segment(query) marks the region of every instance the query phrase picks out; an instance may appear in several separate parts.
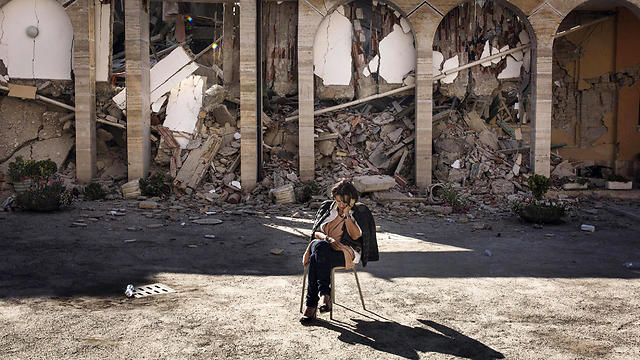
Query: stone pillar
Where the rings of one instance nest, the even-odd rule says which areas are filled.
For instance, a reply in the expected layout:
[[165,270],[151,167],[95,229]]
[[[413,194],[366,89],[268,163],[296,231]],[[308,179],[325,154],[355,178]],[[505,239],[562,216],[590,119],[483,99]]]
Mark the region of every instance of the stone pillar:
[[552,59],[554,36],[563,17],[552,6],[546,5],[528,17],[535,32],[536,41],[534,50],[535,62],[534,79],[535,91],[532,95],[532,101],[535,106],[532,118],[531,135],[531,145],[530,160],[533,173],[550,177],[551,128],[552,106]]
[[258,175],[258,153],[262,149],[258,149],[257,112],[258,97],[260,93],[257,86],[257,65],[256,61],[257,53],[256,20],[256,0],[240,0],[240,9],[242,15],[240,19],[240,84],[241,144],[241,181],[243,192],[253,191],[257,183]]
[[322,1],[316,0],[310,1],[298,1],[298,91],[299,113],[298,127],[299,129],[299,165],[300,179],[303,181],[313,180],[315,175],[314,128],[314,69],[313,46],[317,29],[325,14],[321,14],[315,9],[324,9],[324,5]]
[[79,182],[85,183],[90,181],[96,174],[96,113],[95,84],[95,57],[94,4],[93,0],[78,0],[66,9],[71,20],[74,31],[74,74],[76,149],[76,176]]
[[442,16],[427,6],[422,6],[408,18],[414,27],[417,51],[416,82],[416,101],[415,126],[416,130],[415,151],[416,185],[421,188],[425,188],[432,183],[432,112],[433,106],[432,102],[433,84],[433,40]]
[[132,180],[147,177],[150,163],[150,89],[149,36],[149,23],[148,2],[141,0],[125,0],[125,21],[126,91],[127,137],[128,179]]
[[223,59],[223,69],[224,85],[229,85],[233,80],[233,69],[234,29],[233,8],[235,5],[231,2],[224,2],[223,29],[223,35],[224,35],[222,43]]

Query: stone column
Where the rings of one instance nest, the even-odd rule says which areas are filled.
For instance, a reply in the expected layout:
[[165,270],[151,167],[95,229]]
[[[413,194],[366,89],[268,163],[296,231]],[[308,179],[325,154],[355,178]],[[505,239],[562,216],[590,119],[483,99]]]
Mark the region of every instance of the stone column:
[[257,86],[257,69],[256,58],[257,54],[256,21],[256,0],[240,0],[240,9],[242,15],[240,19],[240,89],[241,139],[241,182],[243,191],[247,192],[254,189],[257,183],[258,175],[258,161],[257,152],[262,150],[257,148],[258,144],[257,117],[257,108],[259,92]]
[[146,0],[125,0],[125,22],[126,90],[127,136],[128,179],[132,180],[147,177],[150,163],[150,90],[149,37],[149,15]]
[[229,86],[233,79],[233,69],[234,29],[233,8],[235,3],[229,2],[224,2],[223,29],[223,35],[224,35],[222,43],[223,59],[223,69],[224,85]]
[[544,6],[529,16],[529,20],[535,32],[536,42],[534,51],[535,61],[534,79],[535,91],[532,95],[532,101],[535,105],[531,127],[531,143],[530,162],[534,173],[550,177],[551,128],[552,106],[552,59],[554,36],[563,17],[551,6]]
[[433,60],[433,42],[436,30],[443,17],[428,6],[423,6],[412,14],[409,19],[413,25],[415,33],[417,51],[416,84],[415,140],[415,151],[416,185],[421,188],[425,188],[432,183],[432,126]]
[[74,31],[74,65],[73,69],[74,75],[76,147],[76,176],[79,182],[85,183],[90,181],[96,174],[96,113],[95,84],[95,57],[94,4],[93,0],[78,0],[66,9],[71,20]]
[[324,5],[322,1],[316,0],[306,2],[302,1],[297,2],[299,6],[298,13],[298,91],[299,113],[298,127],[299,129],[299,165],[300,179],[303,181],[313,180],[315,175],[314,128],[314,69],[313,46],[317,29],[325,14],[320,14],[316,9],[324,9]]

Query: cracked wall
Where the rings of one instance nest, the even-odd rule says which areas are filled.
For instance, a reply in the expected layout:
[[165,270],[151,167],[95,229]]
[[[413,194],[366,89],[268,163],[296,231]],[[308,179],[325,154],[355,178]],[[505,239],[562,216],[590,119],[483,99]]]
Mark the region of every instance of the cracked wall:
[[[610,166],[620,170],[631,162],[638,162],[640,154],[640,46],[628,39],[640,33],[640,21],[626,8],[597,9],[591,10],[585,8],[569,14],[561,26],[561,30],[607,16],[615,15],[609,20],[594,26],[577,31],[555,41],[553,52],[553,93],[552,144],[567,144],[558,153],[565,158]],[[628,170],[620,172],[629,174]]]
[[53,0],[13,0],[0,9],[0,58],[7,69],[9,78],[50,79],[71,80],[73,30],[70,20],[62,6]]
[[[314,70],[317,96],[321,99],[343,99],[362,98],[414,83],[417,54],[413,32],[407,19],[391,5],[373,0],[357,0],[338,7],[322,20],[317,30],[314,41]],[[332,8],[331,4],[325,2],[325,9]]]
[[[434,41],[434,75],[513,48],[530,43],[530,36],[523,21],[515,11],[494,1],[466,1],[453,9],[444,17],[439,26]],[[466,70],[449,75],[440,81],[435,90],[448,97],[454,96],[462,100],[467,94],[478,96],[489,96],[506,81],[515,82],[515,87],[527,92],[531,68],[531,51],[527,49],[486,62]]]

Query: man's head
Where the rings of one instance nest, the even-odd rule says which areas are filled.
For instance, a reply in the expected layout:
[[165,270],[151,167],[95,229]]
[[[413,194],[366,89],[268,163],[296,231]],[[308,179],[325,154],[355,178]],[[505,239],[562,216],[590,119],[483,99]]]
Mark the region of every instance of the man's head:
[[359,196],[358,192],[351,182],[347,180],[342,180],[333,186],[331,192],[332,198],[336,201],[339,208],[343,209],[348,206],[352,206],[358,200]]

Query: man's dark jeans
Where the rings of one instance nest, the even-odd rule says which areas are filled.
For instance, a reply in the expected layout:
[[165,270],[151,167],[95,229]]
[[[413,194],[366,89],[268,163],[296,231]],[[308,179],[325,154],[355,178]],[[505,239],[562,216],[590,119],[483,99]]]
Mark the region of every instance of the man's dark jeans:
[[344,253],[341,251],[334,250],[328,242],[323,240],[316,240],[311,246],[311,251],[309,260],[308,283],[308,290],[306,298],[306,305],[309,307],[317,307],[319,299],[318,292],[321,295],[330,295],[330,277],[331,269],[335,267],[345,267],[345,262]]

